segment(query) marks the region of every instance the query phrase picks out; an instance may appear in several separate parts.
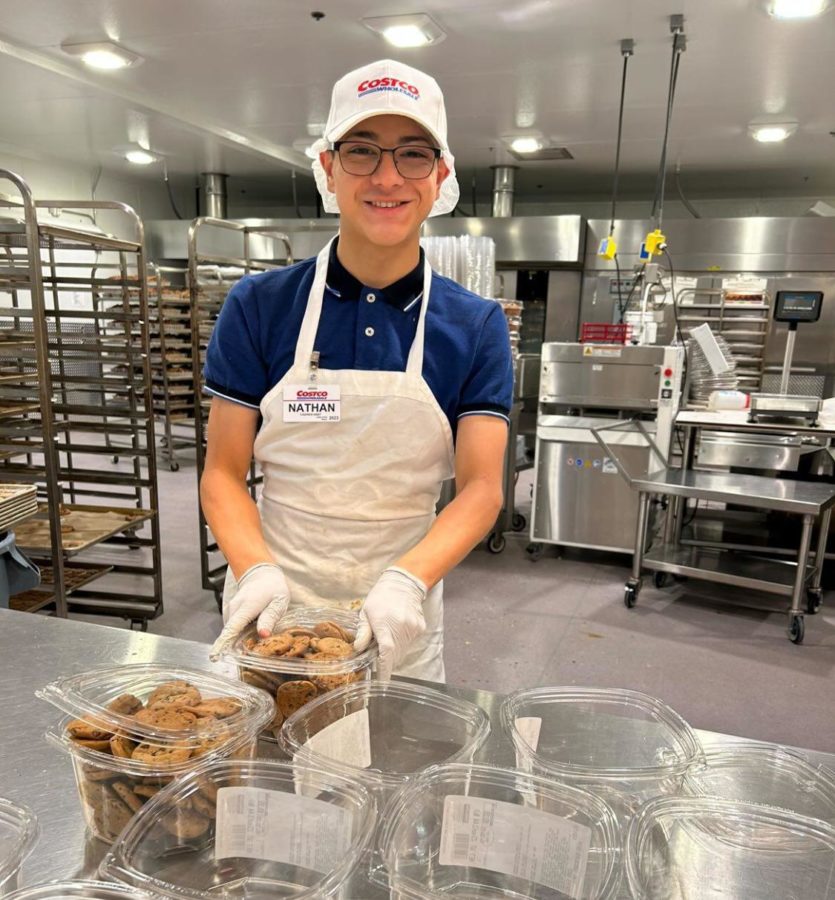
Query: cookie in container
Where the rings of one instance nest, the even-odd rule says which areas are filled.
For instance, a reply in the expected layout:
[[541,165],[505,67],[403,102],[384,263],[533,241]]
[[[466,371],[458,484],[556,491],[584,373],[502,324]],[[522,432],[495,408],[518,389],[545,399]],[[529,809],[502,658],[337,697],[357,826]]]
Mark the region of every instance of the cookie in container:
[[47,733],[46,738],[71,756],[86,823],[96,837],[111,843],[137,811],[169,781],[219,758],[250,758],[255,755],[258,733],[272,720],[275,707],[264,692],[232,680],[196,670],[150,664],[138,664],[96,670],[58,679],[35,693],[68,714]]
[[357,613],[330,608],[300,608],[292,611],[282,618],[269,638],[259,639],[254,625],[244,632],[225,656],[236,663],[242,681],[262,689],[275,701],[276,711],[266,736],[276,738],[284,721],[309,702],[337,688],[371,680],[377,657],[377,646],[375,641],[364,651],[357,653],[353,648],[358,619]]

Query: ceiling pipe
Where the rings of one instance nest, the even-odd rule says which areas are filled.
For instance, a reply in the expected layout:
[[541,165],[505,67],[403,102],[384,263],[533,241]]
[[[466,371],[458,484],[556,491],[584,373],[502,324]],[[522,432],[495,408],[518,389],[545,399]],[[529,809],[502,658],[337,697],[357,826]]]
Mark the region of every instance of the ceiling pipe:
[[515,173],[519,167],[510,165],[499,165],[490,167],[494,173],[492,217],[509,217],[513,216],[515,184]]
[[223,219],[227,218],[228,207],[227,174],[210,172],[201,174],[201,207],[205,216]]

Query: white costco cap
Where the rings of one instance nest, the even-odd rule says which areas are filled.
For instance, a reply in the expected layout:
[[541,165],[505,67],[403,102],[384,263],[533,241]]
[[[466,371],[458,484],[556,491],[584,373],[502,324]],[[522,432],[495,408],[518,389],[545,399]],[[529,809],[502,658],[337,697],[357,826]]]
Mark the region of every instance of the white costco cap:
[[318,157],[319,153],[327,149],[361,121],[377,115],[401,115],[414,120],[428,132],[441,150],[450,173],[441,186],[439,196],[430,213],[430,217],[451,212],[458,203],[459,190],[454,167],[454,159],[447,144],[447,122],[443,94],[435,79],[405,64],[390,60],[380,60],[350,72],[334,84],[329,114],[323,137],[315,142],[311,149],[315,156],[312,166],[318,189],[323,199],[324,209],[331,213],[339,213],[335,195],[327,189],[327,179]]

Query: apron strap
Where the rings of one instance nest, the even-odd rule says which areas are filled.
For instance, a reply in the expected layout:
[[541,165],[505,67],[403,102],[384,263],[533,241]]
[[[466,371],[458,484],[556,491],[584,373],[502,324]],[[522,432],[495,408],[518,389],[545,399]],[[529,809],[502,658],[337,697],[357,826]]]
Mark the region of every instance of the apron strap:
[[422,375],[424,351],[425,322],[429,301],[432,277],[432,270],[428,260],[424,259],[423,286],[422,297],[420,303],[420,311],[415,336],[410,351],[406,367],[406,373],[418,376]]

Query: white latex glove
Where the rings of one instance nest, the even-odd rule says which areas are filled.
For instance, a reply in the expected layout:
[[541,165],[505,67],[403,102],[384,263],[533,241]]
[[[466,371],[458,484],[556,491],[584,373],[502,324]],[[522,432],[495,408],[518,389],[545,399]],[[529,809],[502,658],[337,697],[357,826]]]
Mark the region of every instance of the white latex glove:
[[259,563],[249,568],[237,583],[237,590],[224,610],[224,627],[212,647],[209,658],[216,662],[221,654],[231,646],[251,622],[257,618],[257,629],[260,637],[266,637],[273,633],[274,627],[286,612],[290,598],[289,588],[281,568],[274,563]]
[[390,679],[393,670],[415,640],[425,632],[426,626],[423,611],[423,604],[427,595],[427,587],[421,580],[405,570],[397,567],[389,567],[382,574],[367,596],[360,612],[354,648],[359,652],[367,648],[373,636],[377,641],[379,650],[378,673],[380,680],[386,681]]

